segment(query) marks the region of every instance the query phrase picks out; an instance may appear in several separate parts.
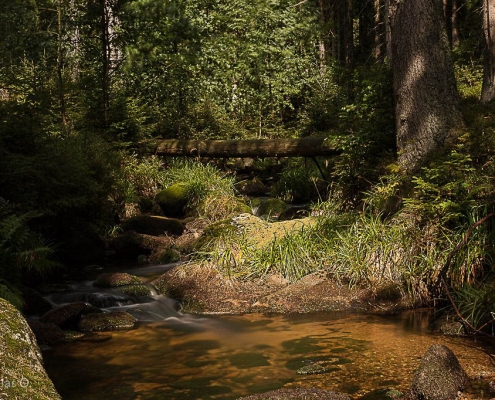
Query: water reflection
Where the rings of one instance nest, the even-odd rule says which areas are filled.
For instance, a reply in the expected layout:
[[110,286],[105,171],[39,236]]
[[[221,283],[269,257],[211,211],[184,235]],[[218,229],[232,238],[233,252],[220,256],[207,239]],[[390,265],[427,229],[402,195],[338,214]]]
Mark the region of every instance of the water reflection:
[[[346,392],[356,399],[374,389],[391,388],[406,390],[420,358],[431,343],[445,344],[452,349],[470,376],[494,371],[490,357],[473,342],[428,334],[428,313],[415,311],[393,316],[359,315],[336,313],[304,315],[260,315],[200,317],[184,316],[153,323],[141,323],[136,330],[111,333],[112,339],[103,343],[77,342],[60,346],[44,356],[47,369],[64,399],[234,399],[244,395],[285,387],[315,387]],[[317,374],[306,374],[312,365],[317,366]],[[469,398],[488,398],[478,391]]]

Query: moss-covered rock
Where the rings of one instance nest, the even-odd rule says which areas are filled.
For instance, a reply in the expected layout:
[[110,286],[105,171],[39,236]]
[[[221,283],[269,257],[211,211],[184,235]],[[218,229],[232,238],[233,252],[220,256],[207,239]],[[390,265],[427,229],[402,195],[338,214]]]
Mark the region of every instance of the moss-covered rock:
[[136,276],[126,273],[101,273],[93,283],[95,287],[109,288],[110,287],[116,287],[134,284],[138,284],[142,283],[140,279]]
[[83,332],[93,332],[110,331],[131,329],[135,326],[136,320],[133,316],[126,312],[120,311],[111,311],[113,312],[86,315],[82,317],[79,323],[79,330]]
[[257,394],[240,398],[239,400],[304,400],[350,400],[350,397],[345,394],[336,392],[313,388],[299,388],[295,389],[281,389],[259,394]]
[[468,382],[468,377],[454,354],[448,347],[438,344],[434,344],[429,347],[423,356],[419,367],[414,376],[410,390],[406,397],[409,400],[420,400],[424,399],[431,400],[452,400],[458,398],[458,392],[463,390],[466,386]]
[[128,296],[139,297],[147,296],[151,296],[153,294],[151,288],[143,284],[135,284],[133,285],[123,286],[118,288],[119,292]]
[[175,262],[179,261],[181,257],[180,252],[174,249],[165,249],[165,250],[159,253],[158,256],[158,262],[161,264],[166,264]]
[[277,198],[269,198],[262,201],[257,211],[257,215],[274,220],[277,220],[280,215],[289,207],[284,201]]
[[188,185],[184,183],[177,183],[157,193],[155,197],[155,201],[160,207],[165,215],[171,217],[181,217],[185,215],[185,208],[187,204],[188,200],[188,196],[189,192]]
[[178,219],[157,216],[145,215],[139,215],[125,220],[122,224],[122,228],[127,231],[130,230],[135,231],[139,233],[156,236],[164,234],[168,234],[179,235],[183,233],[184,229],[184,226]]
[[74,303],[70,303],[49,311],[40,317],[39,322],[48,324],[52,323],[62,328],[67,328],[71,327],[76,326],[87,305],[83,302],[78,302]]
[[0,399],[22,399],[55,400],[62,398],[57,392],[42,365],[42,356],[34,335],[23,317],[18,310],[5,300],[0,299],[0,342],[0,350],[2,365],[0,385]]
[[268,192],[268,187],[258,178],[256,177],[250,180],[246,180],[236,183],[236,189],[242,194],[249,196],[265,196]]

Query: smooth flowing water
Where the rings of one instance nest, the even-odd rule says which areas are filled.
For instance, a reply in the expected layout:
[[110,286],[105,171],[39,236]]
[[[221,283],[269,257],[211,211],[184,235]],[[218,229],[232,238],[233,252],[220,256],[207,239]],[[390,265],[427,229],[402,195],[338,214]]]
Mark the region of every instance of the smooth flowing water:
[[[235,399],[242,396],[284,387],[315,387],[344,392],[356,399],[374,390],[388,388],[406,391],[421,357],[431,343],[445,344],[454,351],[462,365],[471,377],[494,375],[495,367],[487,351],[471,340],[434,335],[428,332],[429,317],[427,312],[412,311],[393,316],[334,313],[297,315],[194,316],[181,314],[173,300],[154,295],[147,303],[122,306],[140,319],[137,329],[101,334],[96,337],[102,341],[83,341],[63,344],[44,354],[46,369],[64,399]],[[478,386],[468,393],[466,398],[477,399],[492,398]],[[320,374],[304,374],[308,368],[316,367]]]

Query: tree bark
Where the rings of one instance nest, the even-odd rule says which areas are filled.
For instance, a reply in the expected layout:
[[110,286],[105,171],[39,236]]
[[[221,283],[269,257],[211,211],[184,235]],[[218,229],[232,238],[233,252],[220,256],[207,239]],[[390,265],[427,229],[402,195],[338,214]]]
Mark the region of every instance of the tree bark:
[[488,102],[495,99],[495,0],[483,0],[484,5],[483,8],[483,24],[485,48],[484,51],[484,60],[485,58],[482,90],[481,97],[481,102]]
[[456,128],[462,128],[462,119],[448,40],[446,35],[441,3],[436,0],[393,0],[390,5],[393,82],[394,86],[397,145],[399,153],[399,164],[406,173],[414,172],[420,168],[432,154],[442,150],[455,135]]
[[299,156],[303,157],[328,156],[340,154],[342,152],[323,137],[308,137],[310,138],[290,139],[261,139],[239,140],[186,140],[166,139],[158,141],[155,151],[156,154],[163,156],[178,157],[205,157],[220,158],[243,157],[263,158],[264,157],[282,157]]

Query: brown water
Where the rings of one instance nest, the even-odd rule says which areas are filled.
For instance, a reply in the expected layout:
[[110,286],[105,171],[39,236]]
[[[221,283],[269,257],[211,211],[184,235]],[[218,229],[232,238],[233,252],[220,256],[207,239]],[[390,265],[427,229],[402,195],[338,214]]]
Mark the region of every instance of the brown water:
[[[428,333],[428,314],[417,311],[391,316],[341,314],[213,316],[195,317],[180,314],[161,322],[141,323],[136,330],[110,333],[111,339],[104,342],[78,342],[61,345],[44,355],[47,370],[64,399],[233,399],[246,395],[279,388],[316,387],[344,392],[357,399],[375,389],[392,388],[404,391],[409,385],[420,358],[431,343],[445,344],[454,352],[475,384],[465,398],[476,399],[490,398],[476,377],[494,375],[495,367],[487,352],[475,342],[458,338],[449,338]],[[315,363],[326,367],[326,373],[312,375],[297,374],[298,369]]]

